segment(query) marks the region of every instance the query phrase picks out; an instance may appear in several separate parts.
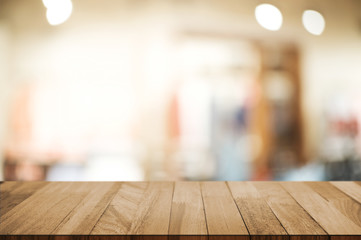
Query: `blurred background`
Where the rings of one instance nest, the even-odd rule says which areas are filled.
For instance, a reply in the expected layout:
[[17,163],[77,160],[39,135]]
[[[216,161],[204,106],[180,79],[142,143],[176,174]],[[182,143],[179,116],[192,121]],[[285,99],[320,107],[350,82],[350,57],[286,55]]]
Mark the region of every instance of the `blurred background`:
[[98,181],[155,180],[361,180],[360,138],[361,108],[361,0],[305,0],[293,1],[271,0],[85,0],[0,0],[0,180]]

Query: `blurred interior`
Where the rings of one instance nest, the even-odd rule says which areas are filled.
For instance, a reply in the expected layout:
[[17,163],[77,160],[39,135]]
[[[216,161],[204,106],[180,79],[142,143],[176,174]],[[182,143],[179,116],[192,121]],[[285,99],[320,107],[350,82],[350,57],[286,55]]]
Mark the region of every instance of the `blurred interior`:
[[[71,16],[60,24],[52,21],[48,15],[51,9],[41,0],[0,0],[0,180],[99,181],[162,180],[361,180],[360,140],[361,102],[361,0],[339,0],[293,1],[271,0],[266,2],[250,0],[85,0],[72,0]],[[265,29],[257,21],[254,10],[261,3],[269,3],[277,7],[283,15],[283,23],[278,31]],[[325,21],[325,28],[321,35],[310,34],[303,25],[302,14],[307,8],[321,12]]]

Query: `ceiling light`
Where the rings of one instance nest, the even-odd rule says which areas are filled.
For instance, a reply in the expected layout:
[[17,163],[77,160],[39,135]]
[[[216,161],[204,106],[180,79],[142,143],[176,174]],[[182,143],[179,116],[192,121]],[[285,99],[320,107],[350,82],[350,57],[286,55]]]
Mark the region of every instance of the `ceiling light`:
[[72,12],[72,8],[73,8],[71,0],[43,0],[44,5],[47,9],[46,16],[48,21],[50,25],[58,25],[64,23],[70,16]]
[[276,31],[280,29],[282,25],[283,19],[283,18],[282,14],[278,8],[273,5],[269,4],[261,4],[256,7],[255,12],[255,16],[258,23],[264,28],[271,31]]
[[307,10],[303,12],[302,20],[303,24],[306,30],[310,33],[314,35],[321,35],[325,28],[325,20],[323,16],[318,12],[313,10]]

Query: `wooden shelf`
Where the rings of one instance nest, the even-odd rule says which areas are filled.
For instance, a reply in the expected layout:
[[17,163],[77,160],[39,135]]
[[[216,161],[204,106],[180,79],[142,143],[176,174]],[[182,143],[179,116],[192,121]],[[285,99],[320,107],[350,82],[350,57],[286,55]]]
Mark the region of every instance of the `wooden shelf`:
[[223,240],[269,239],[286,240],[326,240],[361,239],[361,182],[2,182],[0,186],[0,239],[92,239],[96,240],[137,239],[148,240],[152,239]]

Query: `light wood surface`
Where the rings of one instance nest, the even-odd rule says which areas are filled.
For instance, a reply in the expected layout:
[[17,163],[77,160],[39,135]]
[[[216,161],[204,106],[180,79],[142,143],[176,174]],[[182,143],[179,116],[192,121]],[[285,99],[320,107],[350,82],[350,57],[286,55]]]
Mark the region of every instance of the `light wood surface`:
[[1,182],[0,187],[0,240],[44,240],[48,239],[61,240],[159,240],[271,240],[361,240],[361,182],[356,182]]
[[267,239],[288,239],[288,235],[286,231],[277,218],[269,206],[266,201],[255,187],[252,182],[228,182],[230,189],[240,211],[242,215],[247,227],[250,234],[258,237],[253,237],[259,239],[264,239],[264,236],[267,235]]
[[[327,234],[322,228],[292,197],[280,184],[272,182],[257,182],[253,183],[262,196],[266,201],[269,206],[287,232],[291,235],[291,240],[313,240],[311,239],[327,240],[328,238]],[[306,236],[310,233],[316,236]]]
[[170,239],[189,239],[206,240],[207,230],[206,220],[203,203],[201,191],[200,184],[199,182],[175,182],[175,186],[174,191],[171,211],[170,216],[169,229]]
[[[293,184],[289,182],[281,183],[285,188],[304,209],[311,215],[328,234],[332,236],[331,239],[336,239],[340,236],[347,235],[360,235],[361,227],[352,221],[349,217],[345,215],[341,212],[326,198],[315,191],[315,187],[310,186],[310,183],[303,183]],[[330,192],[326,194],[329,196],[339,194],[334,192]],[[327,187],[328,182],[322,182],[321,186]],[[352,212],[352,209],[347,210]]]
[[205,212],[208,232],[211,235],[210,240],[220,240],[245,239],[243,240],[249,239],[248,231],[240,214],[232,196],[227,187],[226,182],[202,182],[201,186]]

